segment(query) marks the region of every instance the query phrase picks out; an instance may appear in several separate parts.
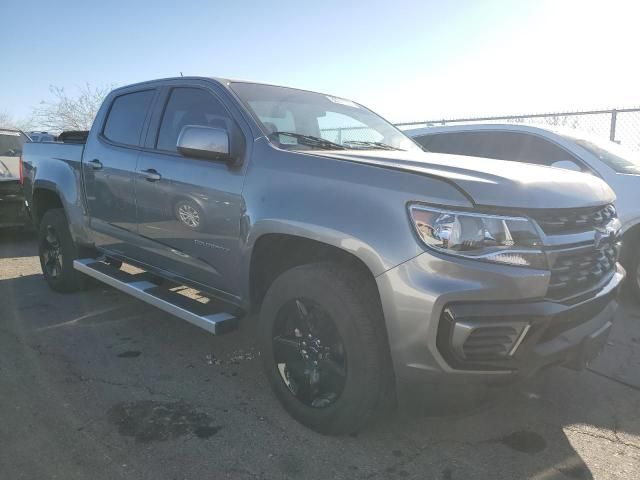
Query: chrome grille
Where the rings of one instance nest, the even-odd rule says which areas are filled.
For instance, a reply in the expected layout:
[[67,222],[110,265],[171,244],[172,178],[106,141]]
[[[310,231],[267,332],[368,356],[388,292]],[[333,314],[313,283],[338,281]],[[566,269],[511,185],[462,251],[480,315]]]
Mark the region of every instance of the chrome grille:
[[568,210],[557,210],[545,212],[539,212],[531,213],[532,218],[534,218],[546,234],[559,234],[572,233],[586,231],[605,226],[610,220],[616,216],[616,211],[614,206],[610,204],[603,207],[574,209]]
[[547,294],[548,298],[558,300],[572,297],[589,291],[613,275],[619,252],[618,245],[611,243],[605,243],[597,249],[593,246],[563,251],[557,251],[549,254],[551,267],[551,276]]

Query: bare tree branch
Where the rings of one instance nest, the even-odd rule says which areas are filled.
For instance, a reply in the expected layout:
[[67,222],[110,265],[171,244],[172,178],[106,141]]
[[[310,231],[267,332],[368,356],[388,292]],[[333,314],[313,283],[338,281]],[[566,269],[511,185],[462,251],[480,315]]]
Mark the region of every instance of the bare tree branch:
[[9,113],[5,111],[0,111],[0,128],[16,129],[23,130],[27,130],[30,125],[28,121],[21,120],[17,120]]
[[87,82],[79,91],[76,96],[70,96],[63,87],[50,86],[50,91],[55,100],[48,102],[44,101],[34,109],[32,123],[36,125],[41,129],[54,132],[61,132],[67,130],[89,130],[97,112],[105,96],[113,89],[113,85],[101,87],[93,87]]

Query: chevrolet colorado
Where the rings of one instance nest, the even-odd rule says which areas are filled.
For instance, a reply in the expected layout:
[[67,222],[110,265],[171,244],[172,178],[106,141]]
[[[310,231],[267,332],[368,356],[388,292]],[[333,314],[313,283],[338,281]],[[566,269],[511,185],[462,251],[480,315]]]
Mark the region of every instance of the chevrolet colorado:
[[[544,367],[559,364],[578,367],[596,355],[610,332],[623,270],[617,265],[619,227],[612,190],[600,179],[585,174],[514,162],[426,153],[400,131],[365,107],[346,99],[296,89],[222,79],[187,77],[146,82],[114,90],[105,100],[85,141],[76,131],[73,142],[27,144],[24,153],[25,192],[30,211],[39,231],[39,253],[44,276],[54,291],[69,292],[81,289],[88,275],[218,335],[234,329],[239,318],[251,311],[258,312],[256,329],[265,373],[278,399],[292,416],[316,431],[333,434],[357,431],[390,407],[407,385],[501,383],[530,375]],[[176,292],[174,285],[186,285],[203,293],[199,301]],[[138,267],[139,274],[120,267],[123,262]]]

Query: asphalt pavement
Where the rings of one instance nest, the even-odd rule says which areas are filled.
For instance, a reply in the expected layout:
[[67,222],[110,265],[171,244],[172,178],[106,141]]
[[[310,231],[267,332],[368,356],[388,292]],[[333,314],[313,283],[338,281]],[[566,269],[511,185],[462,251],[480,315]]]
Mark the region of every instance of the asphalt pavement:
[[582,373],[555,367],[526,383],[492,392],[490,398],[455,411],[402,412],[357,435],[336,438],[318,435],[292,420],[277,403],[261,373],[259,353],[254,346],[250,321],[242,322],[241,330],[218,338],[107,287],[97,286],[79,294],[62,295],[50,291],[41,276],[34,238],[26,232],[0,231],[0,480],[29,479],[177,479],[433,479],[640,479],[640,309],[627,305],[619,310],[613,334],[602,355]]

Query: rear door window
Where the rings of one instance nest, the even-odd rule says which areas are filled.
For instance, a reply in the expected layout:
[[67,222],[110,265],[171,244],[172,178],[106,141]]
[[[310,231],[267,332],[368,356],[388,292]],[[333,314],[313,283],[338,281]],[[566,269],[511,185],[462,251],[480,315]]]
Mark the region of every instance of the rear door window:
[[103,134],[109,140],[120,144],[132,146],[139,146],[141,143],[141,136],[146,117],[154,95],[154,90],[147,90],[126,94],[116,97],[112,104],[105,123]]

